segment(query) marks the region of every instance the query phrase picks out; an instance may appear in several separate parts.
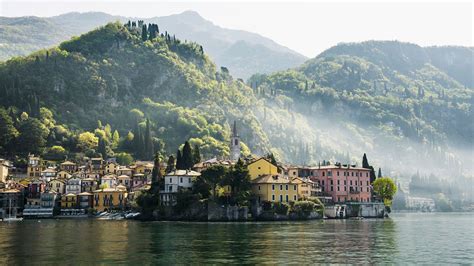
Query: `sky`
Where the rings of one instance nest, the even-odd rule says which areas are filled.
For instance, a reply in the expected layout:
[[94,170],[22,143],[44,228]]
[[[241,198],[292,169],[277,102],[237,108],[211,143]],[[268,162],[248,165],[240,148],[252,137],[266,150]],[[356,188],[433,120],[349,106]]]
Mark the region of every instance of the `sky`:
[[125,0],[80,1],[76,0],[0,0],[0,16],[52,16],[74,11],[79,12],[100,11],[115,15],[135,17],[149,17],[170,15],[189,10],[197,11],[205,18],[222,27],[245,30],[258,33],[294,50],[308,57],[313,57],[328,48],[342,42],[357,42],[369,40],[396,40],[414,43],[424,46],[439,45],[450,45],[473,46],[473,19],[474,5],[472,1],[451,2],[437,1],[433,2],[420,0],[420,2],[407,1],[393,2],[383,0],[367,2],[361,2],[354,0],[324,2],[320,1],[287,2],[262,0],[258,2],[246,0],[240,2],[223,0],[211,2],[192,0],[181,2],[177,1]]

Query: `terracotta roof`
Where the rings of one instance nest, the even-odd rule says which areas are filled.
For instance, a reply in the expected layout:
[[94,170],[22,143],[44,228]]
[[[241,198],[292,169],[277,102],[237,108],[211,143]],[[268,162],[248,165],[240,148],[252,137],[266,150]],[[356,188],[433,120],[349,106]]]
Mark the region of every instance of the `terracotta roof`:
[[66,161],[60,164],[61,165],[76,165],[76,164],[70,161]]
[[91,196],[94,194],[87,192],[83,192],[79,194],[77,195],[79,196]]

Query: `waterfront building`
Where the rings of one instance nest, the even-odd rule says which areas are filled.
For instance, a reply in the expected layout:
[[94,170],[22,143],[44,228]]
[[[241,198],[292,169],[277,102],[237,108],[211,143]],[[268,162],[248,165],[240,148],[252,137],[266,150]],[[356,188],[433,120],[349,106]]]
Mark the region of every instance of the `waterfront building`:
[[0,219],[11,217],[16,217],[22,214],[22,211],[24,203],[23,193],[19,190],[15,189],[6,189],[4,190],[0,190]]
[[114,188],[105,188],[97,190],[93,192],[93,208],[99,211],[109,211],[115,209],[122,209],[122,210],[126,207],[127,199],[127,191],[126,187],[122,185],[119,185]]
[[6,183],[6,180],[9,174],[9,169],[11,166],[10,162],[8,160],[2,159],[0,157],[0,182],[2,183]]
[[41,201],[41,193],[45,191],[46,185],[42,180],[37,179],[33,179],[27,184],[26,193],[26,206],[30,207],[34,206],[38,206],[39,208]]
[[371,202],[370,169],[363,168],[352,165],[345,165],[337,164],[335,165],[330,165],[314,167],[309,168],[310,179],[318,183],[321,188],[321,193],[326,196],[330,196],[334,202],[340,203],[348,201],[357,202]]
[[163,205],[174,205],[176,202],[176,193],[182,190],[188,189],[192,189],[193,184],[197,177],[201,175],[200,173],[195,171],[189,170],[174,170],[166,175],[164,178],[165,183],[164,186],[164,190],[160,191],[160,195],[161,201]]
[[315,182],[307,178],[293,177],[295,178],[288,178],[294,183],[298,184],[298,199],[305,200],[311,197],[316,197],[320,195],[321,191],[318,184]]
[[66,173],[72,174],[76,172],[78,168],[76,163],[70,161],[66,161],[62,163],[61,163],[59,167],[60,170],[63,171],[68,172]]
[[79,194],[78,193],[77,198],[78,205],[77,207],[81,209],[88,209],[93,208],[93,193],[89,192],[83,192]]
[[51,211],[56,207],[60,197],[55,191],[44,191],[46,192],[42,192],[41,195],[40,208],[47,209],[51,209]]
[[263,176],[272,175],[270,176],[278,175],[278,170],[277,166],[272,164],[271,162],[266,159],[262,157],[249,163],[247,167],[249,171],[250,179],[253,180],[261,176]]
[[81,182],[82,180],[78,177],[74,177],[73,175],[73,177],[67,180],[66,183],[66,194],[77,194],[81,193]]
[[77,207],[77,194],[69,193],[65,195],[62,195],[61,200],[61,209],[76,209]]
[[267,201],[268,202],[294,202],[299,200],[298,187],[300,182],[294,182],[290,180],[279,175],[262,175],[252,180],[252,191],[256,198],[259,203]]

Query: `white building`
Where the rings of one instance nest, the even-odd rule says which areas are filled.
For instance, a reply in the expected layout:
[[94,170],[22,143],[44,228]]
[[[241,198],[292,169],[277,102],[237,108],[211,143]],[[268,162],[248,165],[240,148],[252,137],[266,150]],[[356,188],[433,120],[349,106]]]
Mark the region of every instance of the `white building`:
[[160,196],[162,204],[167,205],[173,205],[176,203],[175,194],[181,190],[186,189],[192,189],[194,183],[197,177],[201,175],[199,172],[188,170],[176,170],[167,174],[164,178],[165,183],[164,186],[164,190],[160,191]]
[[0,182],[6,183],[6,179],[9,173],[9,168],[11,167],[10,162],[4,159],[0,159]]
[[77,194],[81,193],[81,179],[77,177],[72,177],[66,181],[66,194],[70,194],[70,193],[74,194],[78,195]]

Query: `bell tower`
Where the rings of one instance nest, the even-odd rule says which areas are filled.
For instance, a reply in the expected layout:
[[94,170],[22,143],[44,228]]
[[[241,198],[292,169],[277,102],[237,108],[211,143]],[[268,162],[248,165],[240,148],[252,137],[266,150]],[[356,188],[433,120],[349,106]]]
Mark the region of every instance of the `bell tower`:
[[237,132],[236,121],[234,120],[231,138],[230,148],[231,154],[231,160],[237,161],[240,157],[240,138]]

